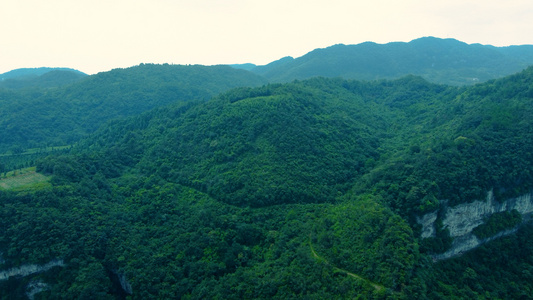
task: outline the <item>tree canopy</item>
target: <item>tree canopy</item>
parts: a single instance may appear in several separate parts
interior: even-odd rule
[[[445,228],[437,226],[432,242],[421,240],[417,217],[441,208],[482,199],[491,188],[499,202],[531,191],[533,161],[532,68],[512,76],[469,87],[455,87],[433,84],[417,76],[369,82],[343,79],[316,78],[288,83],[235,88],[208,99],[198,96],[175,102],[171,84],[132,86],[129,78],[167,69],[160,76],[172,76],[172,66],[143,65],[133,70],[115,70],[56,91],[73,99],[147,99],[168,99],[167,105],[153,103],[143,108],[123,106],[139,112],[127,118],[116,118],[101,126],[71,147],[33,161],[37,171],[46,179],[27,188],[0,188],[0,270],[63,259],[65,264],[37,274],[0,281],[0,294],[4,299],[23,297],[30,283],[43,282],[44,288],[35,299],[70,298],[128,299],[341,298],[527,298],[533,288],[530,273],[533,267],[531,225],[522,225],[517,234],[485,245],[460,257],[434,263],[430,255],[450,247],[450,238]],[[521,216],[512,211],[493,215],[475,234],[484,237],[521,224]],[[211,69],[178,67],[207,77]],[[91,87],[89,97],[77,88],[83,84]],[[0,90],[6,95],[20,92]]]

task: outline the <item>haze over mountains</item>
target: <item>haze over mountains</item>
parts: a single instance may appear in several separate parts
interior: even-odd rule
[[[46,68],[20,69],[1,74],[0,89],[0,113],[4,116],[0,121],[0,134],[4,136],[0,141],[0,149],[6,150],[14,144],[23,148],[45,147],[45,143],[59,145],[68,145],[96,129],[104,122],[111,119],[135,114],[176,101],[205,100],[219,93],[238,86],[256,86],[271,82],[288,82],[318,76],[368,80],[397,78],[410,74],[418,75],[431,82],[458,85],[473,84],[515,73],[533,63],[533,46],[492,47],[477,44],[469,45],[456,40],[425,37],[406,43],[339,45],[315,50],[297,59],[287,57],[263,66],[255,66],[251,64],[234,65],[234,72],[222,66],[202,66],[142,65],[125,69],[118,69],[89,76],[76,70],[63,68]],[[24,90],[31,88],[58,88],[46,92]],[[68,123],[61,120],[71,119]]]
[[[0,136],[0,149],[6,150],[13,145],[17,145],[25,149],[50,146],[70,145],[89,133],[91,133],[108,120],[135,115],[151,109],[179,101],[204,101],[219,93],[235,87],[244,86],[258,86],[268,82],[260,76],[225,66],[197,66],[141,65],[132,68],[115,70],[81,78],[72,84],[51,89],[0,89]],[[42,75],[38,78],[57,72],[53,71]]]
[[[533,63],[533,45],[503,47],[475,44],[470,45],[453,39],[442,39],[431,37],[424,37],[407,43],[399,42],[384,44],[378,44],[370,42],[354,45],[336,45],[322,49],[316,49],[299,58],[286,57],[264,66],[235,65],[263,76],[272,82],[288,82],[296,79],[300,80],[317,76],[364,80],[389,79],[396,78],[409,74],[418,75],[431,82],[456,85],[472,84],[509,75],[525,68]]]
[[[41,68],[26,68],[13,70],[2,74],[0,74],[0,88],[5,88],[18,89],[28,87],[40,87],[45,88],[56,87],[76,82],[88,75],[77,70],[66,68],[51,68],[43,67]]]
[[[88,75],[84,73],[74,69],[66,68],[59,68],[41,67],[39,68],[24,68],[12,70],[2,74],[0,74],[0,79],[1,81],[9,79],[25,79],[38,77],[52,71],[68,71],[80,74],[81,75]]]
[[[498,48],[425,37],[410,43],[342,45],[316,50],[298,59],[287,58],[250,71],[223,66],[188,66],[147,64],[85,76],[71,83],[51,86],[0,87],[0,299],[22,298],[141,299],[449,299],[529,299],[533,290],[533,227],[529,220],[533,205],[533,67],[527,67],[530,46]],[[479,85],[457,83],[471,71],[479,75]],[[487,80],[501,72],[513,73],[493,80]],[[350,80],[350,76],[371,76],[366,80]],[[447,78],[459,86],[436,83]],[[492,210],[481,204],[490,197]],[[433,76],[435,83],[421,77]],[[319,75],[323,77],[292,78]]]
[[[424,37],[408,42],[393,42],[385,44],[378,44],[371,42],[367,42],[355,45],[338,44],[322,49],[316,49],[301,57],[295,58],[288,56],[272,62],[266,65],[256,65],[249,63],[230,65],[235,68],[250,71],[263,77],[270,82],[289,82],[296,79],[300,80],[317,76],[364,80],[392,79],[407,75],[418,75],[431,82],[454,85],[469,85],[509,75],[520,71],[533,63],[533,45],[520,45],[504,47],[497,47],[489,45],[469,44],[453,39],[444,39],[433,37]],[[27,68],[13,70],[0,75],[0,87],[23,87],[33,84],[45,87],[53,85],[39,82],[38,77],[52,71],[70,71],[77,74],[79,79],[85,74],[76,70],[65,68]],[[14,79],[19,82],[1,82],[9,79]],[[70,84],[74,79],[63,81]],[[46,81],[44,77],[40,81]],[[25,83],[20,81],[30,81]]]

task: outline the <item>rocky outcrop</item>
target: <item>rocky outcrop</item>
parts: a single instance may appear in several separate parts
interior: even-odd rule
[[[54,267],[58,266],[62,267],[66,265],[63,260],[57,259],[51,261],[47,264],[41,265],[30,264],[5,270],[0,270],[0,280],[6,280],[10,277],[15,276],[25,276],[46,271]]]
[[[491,237],[484,239],[479,239],[473,234],[468,234],[455,238],[449,250],[443,253],[439,254],[434,254],[433,257],[434,261],[442,260],[454,257],[462,254],[479,246],[483,244],[499,238],[516,232],[519,228],[514,228],[508,230],[502,231],[495,235]]]
[[[33,300],[36,294],[49,289],[49,285],[41,281],[32,281],[30,282],[29,282],[26,288],[26,296],[27,296],[29,300]]]
[[[491,237],[484,239],[479,239],[472,233],[473,229],[480,225],[484,224],[485,220],[493,214],[499,212],[515,210],[524,215],[529,214],[533,212],[533,194],[528,194],[502,202],[496,201],[492,191],[489,191],[485,201],[477,201],[461,204],[454,207],[444,207],[441,213],[443,228],[447,228],[451,237],[454,238],[451,248],[445,253],[434,255],[434,259],[439,260],[450,258],[459,255],[476,247],[482,244],[503,236],[516,232],[517,228],[503,231]],[[427,214],[417,219],[418,223],[422,225],[421,238],[427,238],[435,236],[435,223],[437,219],[438,211]]]
[[[116,270],[112,271],[112,273],[116,275],[120,284],[122,289],[126,294],[131,295],[133,292],[131,284],[129,283],[124,273],[122,273]]]
[[[422,229],[421,236],[423,238],[434,237],[436,232],[435,226],[434,224],[437,219],[438,213],[437,215],[437,211],[424,215],[422,218],[418,218],[417,220],[420,225],[422,225]]]

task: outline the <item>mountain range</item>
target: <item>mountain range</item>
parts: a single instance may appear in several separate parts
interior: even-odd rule
[[[29,87],[36,87],[45,88],[56,87],[73,83],[88,75],[75,69],[63,68],[51,68],[43,67],[41,68],[25,68],[13,70],[2,74],[0,74],[0,88],[19,89]]]
[[[70,145],[111,119],[135,115],[154,108],[181,101],[204,101],[219,93],[238,86],[258,86],[268,82],[261,77],[242,70],[236,70],[227,66],[187,66],[146,64],[126,69],[117,69],[91,76],[86,76],[69,85],[45,89],[0,89],[0,151],[8,151],[13,144],[25,149],[52,146]],[[39,78],[57,72],[53,71],[40,76]]]
[[[244,68],[262,76],[273,82],[289,82],[296,79],[300,80],[317,76],[364,80],[391,79],[410,74],[420,76],[431,82],[455,85],[466,85],[478,83],[512,74],[520,71],[533,63],[533,45],[528,45],[501,47],[477,44],[467,44],[454,39],[442,39],[431,37],[424,37],[408,42],[397,42],[385,44],[379,44],[368,42],[355,45],[346,45],[340,44],[322,49],[316,49],[299,58],[286,57],[263,66],[235,65],[235,67]]]
[[[257,74],[258,66],[249,71],[227,66],[183,66],[146,64],[87,76],[67,85],[51,87],[0,88],[0,299],[34,298],[129,299],[349,299],[434,299],[467,298],[527,299],[533,289],[533,227],[529,221],[533,205],[533,67],[473,85],[448,85],[429,81],[422,76],[382,69],[375,59],[375,70],[384,70],[376,79],[361,80],[332,75],[277,80]],[[456,41],[425,38],[406,44],[392,44],[400,66],[414,65],[400,60],[407,44],[426,45],[424,64],[434,61],[443,73],[456,56],[441,64],[432,58],[436,53],[453,51],[427,45],[467,45]],[[527,47],[507,48],[516,61],[527,60]],[[468,45],[486,59],[495,47]],[[270,65],[280,70],[300,59],[287,58]],[[499,74],[498,63],[484,74]],[[332,46],[339,54],[351,46]],[[376,50],[377,44],[355,45]],[[329,50],[314,50],[316,57]]]

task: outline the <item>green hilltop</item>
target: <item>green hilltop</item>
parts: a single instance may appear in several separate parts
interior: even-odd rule
[[[88,75],[77,70],[66,68],[25,68],[13,70],[2,74],[0,74],[0,88],[16,89],[20,89],[33,87],[44,88],[49,88],[58,87],[73,83],[87,76]]]
[[[109,120],[135,115],[154,108],[176,102],[187,101],[204,101],[219,93],[238,86],[256,86],[264,84],[266,80],[243,70],[236,70],[227,66],[216,66],[210,67],[200,66],[162,65],[143,64],[139,66],[123,69],[117,69],[90,76],[69,85],[53,89],[40,89],[30,88],[18,90],[0,89],[0,128],[0,152],[5,152],[15,145],[25,148],[43,148],[49,146],[60,146],[72,144],[93,131]]]

